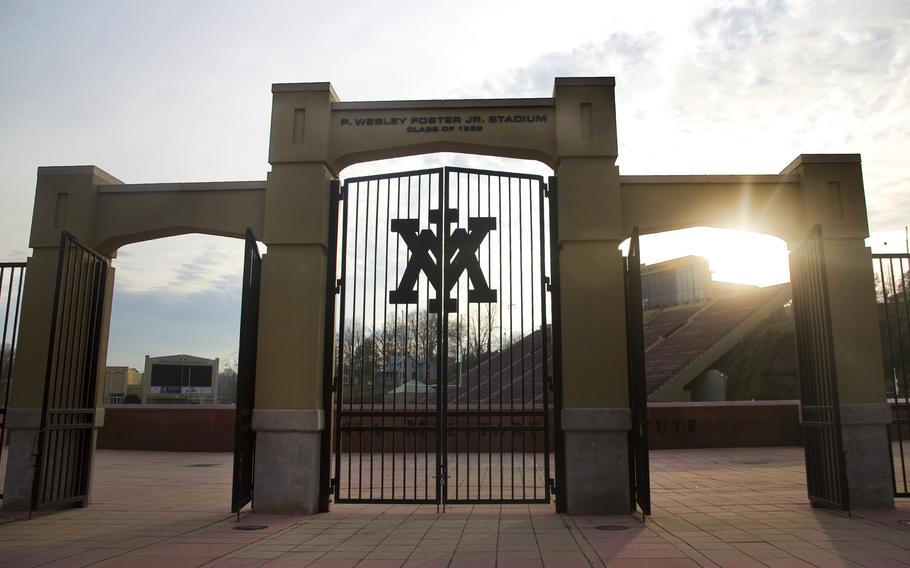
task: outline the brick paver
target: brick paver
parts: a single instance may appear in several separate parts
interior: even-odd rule
[[[39,516],[29,521],[6,513],[0,526],[0,568],[26,566],[188,567],[203,566],[255,567],[300,566],[615,566],[619,567],[682,566],[910,566],[910,524],[910,503],[900,502],[896,511],[854,513],[853,518],[810,508],[805,496],[801,448],[652,451],[654,514],[643,524],[634,516],[574,517],[555,514],[551,505],[451,505],[443,515],[428,505],[336,505],[329,514],[308,517],[263,515],[244,512],[240,525],[265,525],[258,531],[236,531],[236,519],[230,515],[230,454],[98,451],[92,506]]]

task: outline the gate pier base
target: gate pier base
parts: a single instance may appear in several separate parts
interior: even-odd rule
[[[319,513],[320,452],[322,431],[324,427],[323,411],[319,409],[254,409],[251,427],[256,433],[256,448],[253,507],[257,513],[281,513],[314,514]]]
[[[887,426],[891,421],[891,409],[888,403],[855,403],[840,405],[843,439],[850,504],[852,509],[894,509],[894,492]]]
[[[632,509],[629,501],[628,432],[631,426],[631,412],[629,408],[566,408],[561,413],[565,444],[566,471],[565,475],[567,512],[576,515],[626,514]]]
[[[8,408],[7,426],[9,444],[7,448],[7,468],[3,493],[3,510],[29,510],[31,506],[33,483],[34,467],[35,439],[40,425],[41,413],[41,408]]]

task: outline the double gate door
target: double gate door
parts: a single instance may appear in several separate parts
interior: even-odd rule
[[[554,483],[554,397],[558,382],[554,361],[551,270],[550,191],[541,176],[448,167],[350,179],[334,188],[330,264],[327,291],[325,408],[332,408],[332,455],[323,455],[325,482],[336,502],[404,502],[433,504],[491,502],[550,502]]]

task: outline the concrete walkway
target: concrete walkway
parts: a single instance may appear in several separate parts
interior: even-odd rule
[[[229,507],[231,455],[223,454],[98,451],[92,506],[27,519],[5,514],[0,525],[0,568],[36,566],[160,566],[170,568],[197,566],[596,566],[639,567],[662,566],[910,566],[910,523],[910,502],[900,502],[896,511],[881,513],[856,512],[852,518],[810,508],[805,497],[801,448],[652,451],[654,513],[644,524],[630,515],[607,517],[570,517],[555,514],[551,506],[449,506],[447,513],[437,516],[435,506],[377,505],[337,505],[330,514],[309,517],[273,516],[244,513],[239,526],[258,530],[238,530],[234,517],[223,512]]]

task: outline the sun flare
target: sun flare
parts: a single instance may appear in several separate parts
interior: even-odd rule
[[[713,280],[761,286],[767,286],[789,281],[789,271],[787,247],[783,240],[769,235],[739,231],[701,227],[641,236],[642,261],[647,265],[689,255],[701,256],[708,259]],[[628,249],[628,241],[624,241],[620,248],[626,253]]]

